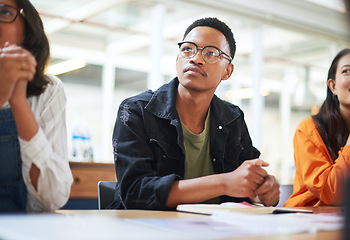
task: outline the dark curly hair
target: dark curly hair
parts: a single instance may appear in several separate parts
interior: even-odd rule
[[[23,9],[24,15],[24,40],[21,46],[31,52],[37,61],[36,72],[32,81],[28,82],[27,91],[27,97],[32,96],[40,95],[45,89],[49,81],[47,77],[44,73],[45,69],[50,57],[50,52],[49,43],[46,35],[44,31],[43,24],[39,14],[29,0],[16,0],[19,9]]]
[[[195,28],[201,26],[205,26],[210,27],[216,29],[222,33],[225,37],[229,45],[231,58],[233,59],[235,55],[236,49],[236,43],[232,32],[229,26],[225,23],[216,18],[210,17],[206,18],[202,18],[197,20],[190,25],[186,30],[184,34],[183,39],[184,40],[190,31]]]
[[[335,95],[333,93],[329,87],[327,87],[327,96],[320,109],[319,113],[312,117],[322,138],[326,146],[333,161],[337,160],[338,152],[345,144],[349,135],[349,130],[341,114],[340,110],[338,97]],[[335,78],[339,60],[344,56],[350,53],[350,49],[343,49],[337,54],[333,60],[329,69],[328,74],[327,80],[331,79],[335,80]]]

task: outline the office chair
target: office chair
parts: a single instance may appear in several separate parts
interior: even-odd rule
[[[98,184],[98,208],[99,210],[106,209],[114,200],[114,195],[116,186],[116,182],[112,181],[99,181]]]
[[[288,184],[284,185],[280,185],[280,200],[277,206],[278,207],[283,207],[284,202],[292,195],[293,191],[293,184]]]

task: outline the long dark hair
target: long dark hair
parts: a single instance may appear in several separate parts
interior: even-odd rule
[[[27,89],[27,96],[33,96],[40,95],[45,89],[49,81],[47,77],[44,73],[46,65],[47,65],[50,55],[49,43],[44,30],[42,21],[38,13],[32,4],[27,0],[16,0],[19,9],[23,9],[24,15],[24,40],[21,46],[31,52],[37,61],[36,72],[32,81],[28,82]]]
[[[345,144],[349,135],[349,130],[346,123],[341,114],[340,110],[338,97],[334,95],[330,88],[327,85],[327,96],[320,109],[319,113],[313,117],[314,121],[323,140],[334,163],[338,156],[338,152]],[[336,73],[338,65],[339,59],[348,54],[350,54],[350,49],[344,49],[338,53],[333,60],[329,69],[328,74],[327,80],[331,79],[335,80]]]

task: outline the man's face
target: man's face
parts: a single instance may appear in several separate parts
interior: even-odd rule
[[[214,93],[216,88],[221,81],[229,78],[233,70],[233,66],[227,59],[222,56],[220,56],[217,62],[213,64],[209,64],[205,62],[202,56],[202,50],[199,49],[196,55],[191,58],[184,58],[180,55],[177,56],[176,65],[177,74],[180,84],[185,88],[197,91],[210,91]],[[229,47],[225,36],[219,31],[210,27],[199,26],[191,30],[184,40],[185,41],[189,41],[195,43],[200,49],[207,46],[213,46],[228,54],[229,54]]]

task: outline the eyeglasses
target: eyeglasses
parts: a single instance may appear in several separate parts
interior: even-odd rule
[[[232,59],[229,55],[225,53],[216,47],[212,46],[206,46],[200,49],[195,43],[191,42],[185,41],[179,43],[178,42],[180,55],[184,58],[188,58],[189,59],[193,57],[197,54],[198,50],[199,49],[203,50],[202,51],[202,56],[205,62],[212,64],[216,63],[221,55],[224,57],[231,63]]]
[[[10,23],[14,22],[18,15],[21,14],[24,18],[24,14],[23,9],[16,8],[8,5],[2,4],[0,4],[0,22],[6,23]]]

